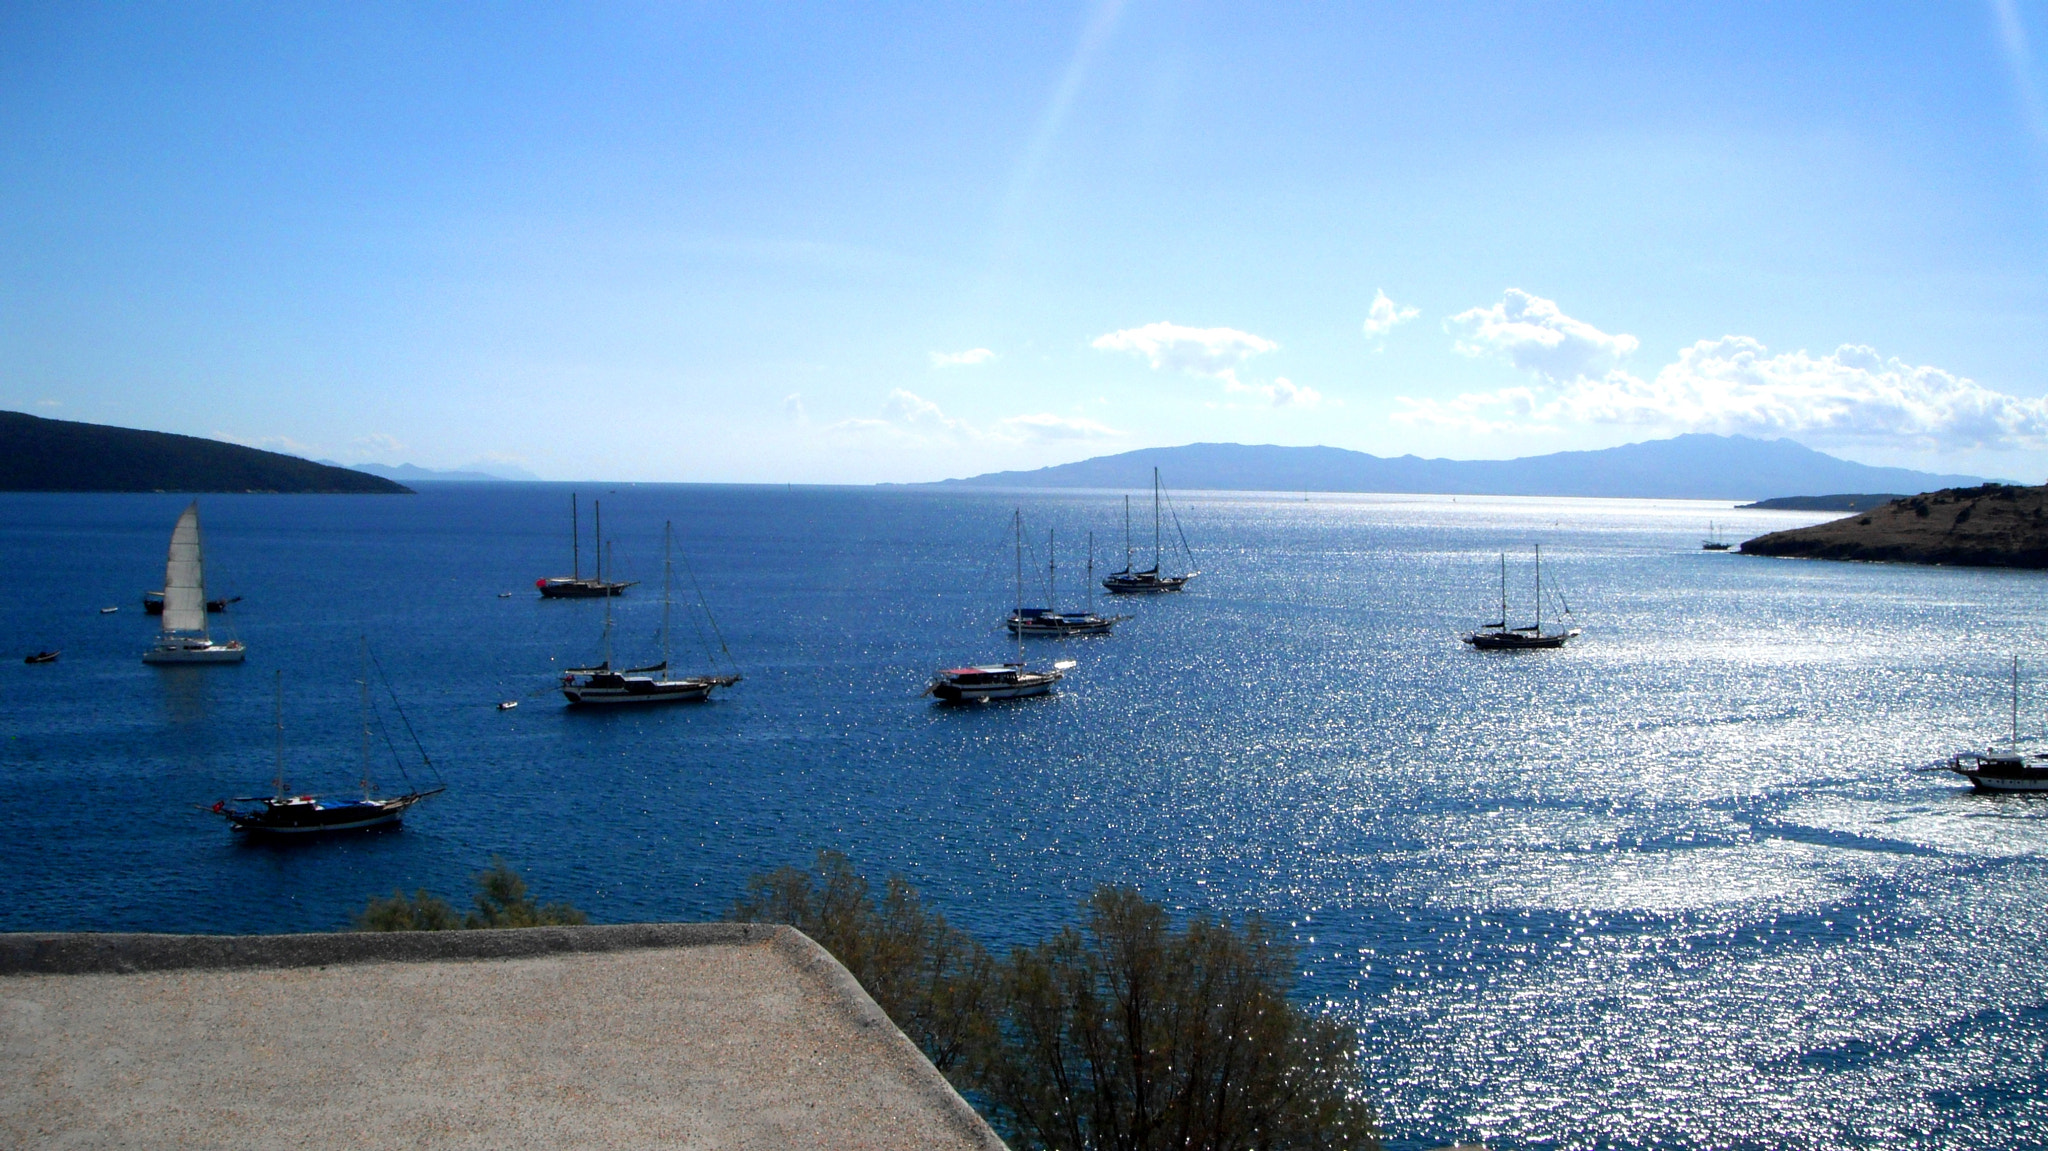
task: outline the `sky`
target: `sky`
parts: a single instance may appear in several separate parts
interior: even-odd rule
[[[2040,481],[2048,462],[2048,4],[1995,3],[1261,5],[1184,3],[397,5],[0,3],[0,409],[205,436],[350,463],[515,467],[549,479],[841,483],[930,480],[1198,441],[1328,445],[1387,455],[1504,458],[1704,432],[1788,437],[1850,460]]]

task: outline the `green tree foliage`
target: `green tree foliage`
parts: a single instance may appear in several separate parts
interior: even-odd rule
[[[477,889],[472,912],[460,917],[446,901],[421,888],[411,896],[395,891],[390,898],[372,897],[363,911],[352,916],[355,931],[426,931],[572,925],[588,924],[588,916],[565,901],[538,905],[530,898],[523,880],[502,858],[493,856],[491,867],[472,876]]]
[[[793,924],[831,951],[964,1093],[979,1104],[1015,1146],[1075,1151],[1362,1149],[1379,1147],[1373,1112],[1360,1087],[1355,1030],[1303,1011],[1290,1001],[1294,952],[1255,917],[1239,927],[1198,916],[1175,929],[1163,908],[1131,889],[1101,888],[1090,898],[1085,922],[996,962],[971,938],[925,908],[902,876],[891,877],[880,908],[844,856],[821,852],[815,873],[788,868],[753,879],[733,918]]]
[[[914,888],[901,875],[889,877],[880,908],[874,904],[867,881],[856,873],[845,856],[835,852],[820,852],[815,874],[790,867],[750,879],[745,897],[735,903],[728,918],[742,921],[784,923],[797,927],[841,961],[883,1009],[943,1072],[953,1072],[966,1056],[974,1036],[990,1017],[994,962],[983,946],[924,907]]]

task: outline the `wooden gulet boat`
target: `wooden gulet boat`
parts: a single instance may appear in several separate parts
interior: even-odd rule
[[[1130,617],[1122,615],[1102,617],[1093,611],[1093,534],[1089,532],[1086,587],[1088,598],[1086,610],[1079,612],[1061,612],[1057,610],[1056,541],[1053,531],[1048,528],[1048,602],[1056,606],[1041,608],[1016,607],[1006,621],[1007,630],[1020,636],[1064,637],[1069,636],[1108,634],[1117,623]]]
[[[924,693],[946,703],[983,702],[1024,698],[1050,694],[1077,661],[1058,660],[1049,668],[1032,670],[1024,662],[1023,631],[1012,629],[1018,644],[1016,660],[997,664],[986,664],[947,668],[938,671]],[[1021,509],[1012,515],[1016,545],[1016,590],[1014,616],[1022,611],[1022,546],[1021,513]]]
[[[606,601],[603,637],[603,660],[598,666],[567,669],[562,674],[561,691],[571,707],[703,701],[708,698],[714,688],[734,685],[743,679],[739,673],[673,677],[668,674],[672,660],[670,648],[673,577],[672,522],[664,528],[664,588],[661,631],[662,660],[657,664],[625,669],[612,668],[612,618],[610,601]],[[728,661],[732,658],[699,589],[699,600]]]
[[[1159,470],[1156,466],[1153,470],[1155,536],[1154,563],[1150,568],[1140,571],[1133,570],[1129,498],[1125,498],[1126,565],[1123,569],[1104,578],[1101,585],[1108,591],[1119,594],[1138,594],[1179,591],[1201,573],[1190,569],[1179,575],[1167,575],[1163,570],[1162,525],[1162,503],[1164,496]],[[1192,569],[1192,554],[1175,513],[1174,517],[1181,550]]]
[[[285,786],[283,723],[283,672],[277,672],[276,735],[276,770],[273,795],[226,798],[206,809],[226,819],[234,831],[259,836],[301,836],[372,829],[398,824],[407,811],[425,799],[445,791],[443,783],[424,789],[409,785],[405,794],[377,798],[370,777],[370,716],[367,645],[362,680],[362,799],[335,800],[312,794],[293,794]],[[431,761],[413,736],[424,764],[432,771]],[[395,692],[392,698],[394,708],[398,707]]]
[[[1542,609],[1544,590],[1542,586],[1539,543],[1535,550],[1535,577],[1536,585],[1534,622],[1530,625],[1510,628],[1507,624],[1507,582],[1504,552],[1501,557],[1501,587],[1499,619],[1461,637],[1463,641],[1477,650],[1536,650],[1561,648],[1570,640],[1582,634],[1577,626],[1548,632],[1543,630]]]
[[[598,571],[593,578],[582,577],[580,570],[580,528],[576,493],[572,492],[572,576],[545,577],[535,582],[542,598],[594,598],[620,595],[637,581],[609,581],[604,578],[604,554],[602,550],[601,515],[601,501],[594,500],[595,536],[599,542]]]
[[[1984,752],[1960,751],[1950,757],[1943,768],[1970,780],[1976,791],[2003,793],[2048,793],[2048,759],[2038,754],[2028,755],[2021,751],[2018,730],[2018,657],[2014,655],[2012,664],[2011,742],[2007,749],[1987,748]]]

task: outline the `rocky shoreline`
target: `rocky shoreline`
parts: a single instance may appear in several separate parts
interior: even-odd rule
[[[1743,554],[1784,557],[2036,569],[2048,569],[2048,487],[1987,484],[1976,487],[1947,489],[1896,499],[1882,506],[1822,524],[1764,535],[1740,544]]]

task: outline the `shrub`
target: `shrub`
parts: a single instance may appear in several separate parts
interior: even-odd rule
[[[390,898],[372,897],[363,911],[352,916],[355,931],[422,931],[506,928],[587,924],[588,916],[565,901],[538,905],[529,897],[523,879],[501,858],[493,856],[491,867],[472,876],[477,889],[472,912],[459,918],[449,903],[421,888],[410,897],[396,890]]]
[[[892,875],[880,910],[844,855],[820,853],[815,874],[787,867],[751,881],[732,918],[790,923],[838,957],[899,1025],[1016,1146],[1072,1151],[1165,1149],[1377,1149],[1374,1112],[1360,1089],[1355,1030],[1303,1011],[1290,1001],[1294,952],[1255,917],[1238,927],[1198,915],[1176,930],[1163,908],[1133,889],[1100,887],[1086,905],[1086,921],[994,963],[978,943],[923,907],[913,887]]]

